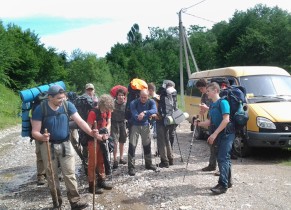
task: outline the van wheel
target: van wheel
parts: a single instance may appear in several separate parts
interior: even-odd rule
[[[246,139],[241,136],[242,135],[236,135],[236,136],[233,143],[233,148],[232,148],[234,155],[241,157],[246,157],[250,155],[251,153],[251,149],[248,145]]]

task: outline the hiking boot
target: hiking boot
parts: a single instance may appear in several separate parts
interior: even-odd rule
[[[151,164],[152,165],[149,165],[145,167],[147,170],[151,170],[156,171],[157,167]]]
[[[211,166],[207,165],[209,166],[202,168],[202,171],[215,171],[216,169],[216,167]]]
[[[226,193],[226,192],[228,188],[227,187],[223,187],[223,186],[219,184],[217,185],[213,188],[211,188],[211,190],[214,194],[218,195],[221,194]]]
[[[98,187],[95,187],[95,194],[103,194],[103,189]],[[93,195],[93,182],[91,185],[89,182],[89,193],[92,193]]]
[[[130,176],[135,176],[135,172],[134,168],[129,168],[128,173]]]
[[[118,161],[114,161],[112,168],[115,169],[119,168],[118,167]]]
[[[157,164],[157,167],[164,168],[169,168],[169,163],[165,162],[160,162],[162,163]]]
[[[47,182],[46,181],[45,176],[38,176],[37,179],[37,184],[38,186],[43,185]]]
[[[173,159],[169,159],[169,165],[174,165],[174,160]]]
[[[62,198],[58,198],[58,206],[57,204],[54,200],[53,203],[53,208],[51,209],[61,209],[62,203]]]
[[[113,186],[109,184],[103,180],[103,181],[98,182],[97,185],[99,188],[102,188],[106,190],[110,190],[114,187]]]
[[[119,164],[123,164],[124,165],[128,163],[124,160],[122,158],[121,160],[120,158]]]
[[[79,200],[79,201],[75,203],[71,203],[71,209],[74,210],[78,210],[83,209],[87,207],[88,207],[88,206],[87,202]]]

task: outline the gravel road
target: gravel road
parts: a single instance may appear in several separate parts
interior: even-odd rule
[[[127,166],[120,166],[113,174],[112,182],[114,186],[113,190],[107,191],[101,195],[96,195],[95,209],[122,209],[126,210],[153,209],[204,209],[262,209],[266,210],[281,209],[291,209],[291,166],[287,166],[284,161],[291,160],[291,152],[280,150],[256,150],[252,156],[243,159],[233,160],[233,167],[234,185],[225,194],[214,196],[209,189],[217,184],[218,177],[214,176],[214,172],[202,172],[201,169],[208,164],[209,148],[205,141],[194,139],[187,170],[185,170],[192,136],[188,122],[184,122],[176,129],[183,160],[182,163],[177,140],[174,144],[174,165],[166,169],[161,169],[158,173],[145,170],[141,159],[142,155],[140,141],[137,147],[137,158],[136,162],[137,170],[136,176],[132,177],[127,174]],[[6,130],[1,131],[0,136],[0,209],[51,209],[52,203],[47,186],[36,186],[35,146],[27,139],[20,136],[20,125]],[[76,173],[78,180],[80,194],[87,200],[90,206],[86,209],[92,209],[92,194],[88,194],[88,184],[81,165],[81,161],[77,158]],[[62,181],[62,191],[64,203],[64,209],[71,209],[66,194],[64,183]],[[153,157],[153,163],[159,163],[159,159]],[[156,147],[152,143],[152,154]]]

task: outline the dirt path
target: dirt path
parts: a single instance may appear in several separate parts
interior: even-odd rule
[[[177,143],[174,144],[175,160],[175,165],[167,169],[161,169],[159,173],[145,170],[141,160],[142,155],[140,141],[137,147],[137,174],[133,177],[127,176],[127,166],[120,166],[113,174],[114,189],[96,197],[97,202],[95,205],[96,209],[122,209],[126,210],[151,209],[271,209],[291,209],[291,167],[281,163],[291,158],[291,153],[280,150],[257,150],[255,154],[248,158],[233,160],[234,185],[225,195],[213,196],[209,189],[217,184],[217,178],[213,172],[206,173],[201,171],[202,167],[206,166],[208,162],[209,148],[205,141],[194,140],[187,170],[185,172],[186,161],[188,157],[192,134],[189,130],[189,124],[184,122],[177,130],[180,146],[184,161],[182,163]],[[52,207],[51,200],[47,186],[36,186],[34,143],[30,143],[28,138],[20,138],[20,127],[15,127],[8,130],[2,131],[0,135],[0,209],[48,209]],[[90,205],[87,209],[92,209],[92,195],[88,193],[88,185],[80,161],[77,156],[77,167],[76,172],[78,180],[80,194],[87,200]],[[64,183],[62,183],[62,191],[65,209],[70,209],[66,194]],[[159,159],[153,158],[153,162],[159,163]],[[153,154],[156,149],[152,143]],[[185,182],[182,181],[185,174]]]

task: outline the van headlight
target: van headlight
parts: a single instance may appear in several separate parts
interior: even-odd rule
[[[257,125],[259,128],[268,129],[276,129],[276,127],[274,123],[268,119],[266,118],[261,117],[257,117]]]

